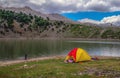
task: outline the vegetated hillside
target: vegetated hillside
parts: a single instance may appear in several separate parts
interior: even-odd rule
[[[40,12],[33,10],[29,7],[27,6],[24,7],[19,8],[13,7],[0,7],[0,9],[12,11],[18,13],[22,12],[23,13],[27,14],[27,15],[31,14],[32,16],[37,15],[35,16],[39,16],[45,19],[46,19],[48,16],[50,20],[54,20],[68,22],[74,23],[76,22],[69,19],[67,19],[67,18],[62,16],[59,14],[53,13],[55,14],[44,14]]]
[[[73,38],[92,38],[111,39],[120,39],[120,27],[114,27],[108,26],[103,27],[99,26],[88,26],[83,24],[79,24],[64,20],[65,18],[56,14],[49,14],[48,17],[46,15],[44,18],[41,16],[29,13],[21,12],[16,12],[12,10],[0,9],[0,36],[1,38],[8,37],[13,37],[11,38],[20,37],[37,37],[41,38],[46,37],[52,37]],[[61,20],[56,20],[60,17],[61,17]],[[53,20],[52,17],[57,18]]]

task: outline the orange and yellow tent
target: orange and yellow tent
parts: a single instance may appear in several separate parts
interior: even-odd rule
[[[91,58],[87,52],[83,49],[79,48],[75,48],[69,52],[65,59],[65,61],[66,61],[72,58],[74,61],[74,62],[87,61],[91,60]]]

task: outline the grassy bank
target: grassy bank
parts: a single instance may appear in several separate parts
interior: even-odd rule
[[[10,65],[4,66],[0,66],[0,78],[116,78],[120,77],[120,58],[103,59],[100,59],[100,60],[81,63],[64,63],[63,60],[65,59],[61,58],[55,58],[57,59],[53,58],[55,59],[48,59],[42,60],[23,63],[21,63]]]

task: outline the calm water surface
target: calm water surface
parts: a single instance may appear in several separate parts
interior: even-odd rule
[[[36,57],[48,56],[55,55],[65,55],[71,50],[76,47],[79,47],[84,49],[91,55],[96,56],[94,55],[105,56],[114,56],[118,57],[119,56],[120,58],[120,42],[116,42],[96,41],[77,41],[61,40],[42,40],[32,39],[34,40],[30,39],[18,40],[13,39],[11,40],[0,40],[0,60],[4,60],[19,59],[23,59],[25,54],[27,54],[29,58]]]

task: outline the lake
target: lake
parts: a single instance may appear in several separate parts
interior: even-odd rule
[[[95,56],[110,56],[119,57],[120,55],[120,42],[117,42],[113,41],[115,42],[105,41],[90,41],[68,40],[60,40],[44,39],[46,40],[42,39],[38,40],[40,39],[11,39],[5,40],[7,39],[3,40],[4,39],[0,40],[0,60],[7,60],[20,59],[24,59],[24,55],[27,54],[29,58],[40,57],[48,56],[63,55],[67,55],[68,52],[74,48],[78,47],[81,48],[85,49],[90,55]]]

